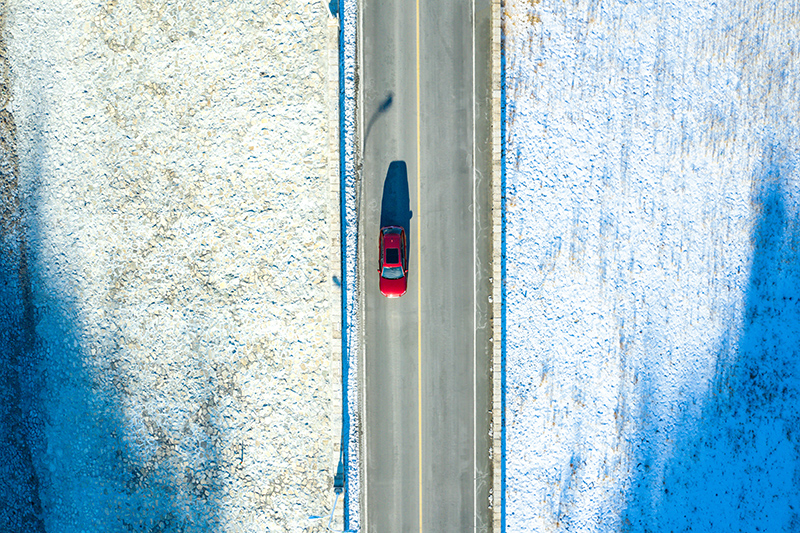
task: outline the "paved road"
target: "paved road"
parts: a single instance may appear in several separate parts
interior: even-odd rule
[[[488,318],[490,222],[489,215],[489,72],[490,6],[486,0],[360,0],[360,103],[363,158],[361,202],[361,259],[365,267],[364,292],[363,456],[365,464],[362,511],[367,532],[447,532],[488,531],[489,448],[489,379],[490,359]],[[404,225],[409,236],[410,274],[408,294],[390,301],[379,294],[377,280],[377,235],[380,225]]]

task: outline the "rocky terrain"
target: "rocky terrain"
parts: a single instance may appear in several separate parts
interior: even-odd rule
[[[326,529],[333,500],[331,487],[337,459],[339,402],[336,345],[340,299],[338,291],[338,155],[329,149],[337,120],[335,30],[327,5],[321,2],[173,1],[142,0],[80,1],[7,0],[1,4],[0,95],[2,206],[0,253],[2,342],[0,480],[0,530],[70,532],[95,531],[320,531]]]

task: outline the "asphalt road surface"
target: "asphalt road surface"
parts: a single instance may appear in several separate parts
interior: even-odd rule
[[[489,374],[491,359],[489,344],[490,154],[490,5],[488,0],[362,0],[359,10],[361,173],[360,208],[360,258],[364,267],[363,292],[364,327],[362,419],[364,472],[362,491],[362,519],[368,533],[489,531]],[[396,300],[383,297],[378,290],[378,231],[384,225],[403,225],[408,235],[410,265],[408,293]]]

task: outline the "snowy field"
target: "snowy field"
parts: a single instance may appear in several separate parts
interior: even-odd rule
[[[325,531],[330,511],[339,427],[338,328],[339,209],[329,176],[339,177],[335,146],[337,113],[336,30],[326,3],[302,1],[188,0],[6,0],[0,4],[0,100],[2,211],[0,242],[0,402],[0,531],[30,532]]]
[[[506,263],[505,530],[510,532],[599,531],[787,532],[800,530],[800,200],[800,6],[794,1],[664,2],[513,0],[506,4]]]
[[[334,42],[327,2],[8,0],[0,4],[0,403],[0,532],[324,531],[331,508],[339,402],[336,353],[339,204],[327,176],[338,171],[331,124],[338,119],[328,52]],[[751,1],[666,3],[508,0],[505,13],[506,179],[506,384],[505,531],[555,531],[797,531],[800,527],[800,382],[797,361],[800,333],[800,3]]]

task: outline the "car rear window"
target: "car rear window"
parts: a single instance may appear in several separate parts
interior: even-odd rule
[[[399,264],[399,250],[395,248],[390,248],[386,250],[386,264]]]

